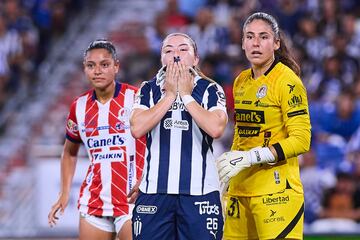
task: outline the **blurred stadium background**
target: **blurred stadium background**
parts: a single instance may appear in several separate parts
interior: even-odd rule
[[[360,239],[360,66],[360,1],[352,0],[144,0],[0,0],[0,239],[73,239],[77,237],[78,217],[76,206],[77,194],[88,163],[84,149],[80,153],[71,202],[55,229],[47,226],[47,214],[59,191],[60,177],[59,161],[64,139],[65,120],[70,102],[89,87],[82,73],[82,55],[89,42],[97,38],[109,38],[117,47],[121,64],[120,81],[136,85],[153,77],[159,67],[159,51],[163,37],[170,32],[181,31],[190,34],[197,42],[203,71],[222,85],[227,93],[229,113],[232,117],[232,81],[237,74],[248,66],[241,48],[242,22],[253,11],[265,11],[275,15],[286,35],[291,51],[301,66],[303,81],[308,91],[313,134],[311,151],[301,157],[301,174],[304,186],[306,203],[305,222],[305,239]],[[230,148],[232,136],[232,123],[230,122],[224,137],[216,141],[215,156]]]

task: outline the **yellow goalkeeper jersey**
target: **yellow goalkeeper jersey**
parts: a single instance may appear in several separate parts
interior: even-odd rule
[[[276,150],[278,157],[278,162],[274,165],[265,164],[255,165],[241,172],[230,180],[229,194],[241,196],[256,196],[280,192],[289,186],[299,193],[303,192],[300,176],[297,156],[309,150],[311,135],[311,129],[306,90],[300,78],[288,67],[280,62],[274,62],[268,71],[263,75],[255,80],[252,75],[252,70],[248,69],[244,71],[235,79],[233,89],[235,108],[235,118],[234,137],[232,146],[232,150],[247,150],[259,146],[268,146],[272,145]]]

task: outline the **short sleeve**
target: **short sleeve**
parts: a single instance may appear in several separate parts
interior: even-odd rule
[[[135,96],[135,100],[133,108],[134,109],[138,108],[146,110],[150,108],[150,97],[151,89],[149,84],[147,83],[149,82],[143,82],[141,86],[137,92]]]
[[[226,113],[227,113],[226,104],[226,99],[224,91],[222,87],[218,84],[214,83],[209,86],[207,90],[208,94],[207,99],[207,109],[210,111],[218,110],[218,109],[223,111]]]
[[[81,143],[82,141],[79,133],[79,129],[76,116],[76,101],[74,101],[71,106],[70,109],[66,122],[66,138],[72,142],[77,143]]]

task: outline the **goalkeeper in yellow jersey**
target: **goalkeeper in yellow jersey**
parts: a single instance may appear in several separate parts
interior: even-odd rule
[[[282,38],[276,21],[271,15],[261,12],[250,15],[244,24],[242,47],[248,60],[251,64],[251,68],[243,71],[234,81],[233,90],[235,109],[235,128],[232,150],[223,154],[216,160],[220,179],[225,185],[229,184],[224,235],[224,239],[303,239],[304,198],[300,177],[297,156],[309,150],[310,146],[311,130],[306,90],[299,76],[300,70],[295,61],[291,58]]]

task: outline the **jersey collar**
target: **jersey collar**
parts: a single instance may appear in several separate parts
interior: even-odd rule
[[[118,96],[121,89],[121,83],[117,82],[116,80],[115,83],[115,87],[114,98],[116,98]],[[92,97],[92,101],[98,100],[97,99],[97,98],[95,90],[93,90]]]
[[[279,61],[277,57],[275,57],[275,59],[272,64],[269,68],[264,74],[264,76],[265,76],[270,73],[270,72],[275,66]],[[254,78],[254,74],[252,68],[251,70],[251,74],[252,78]]]

